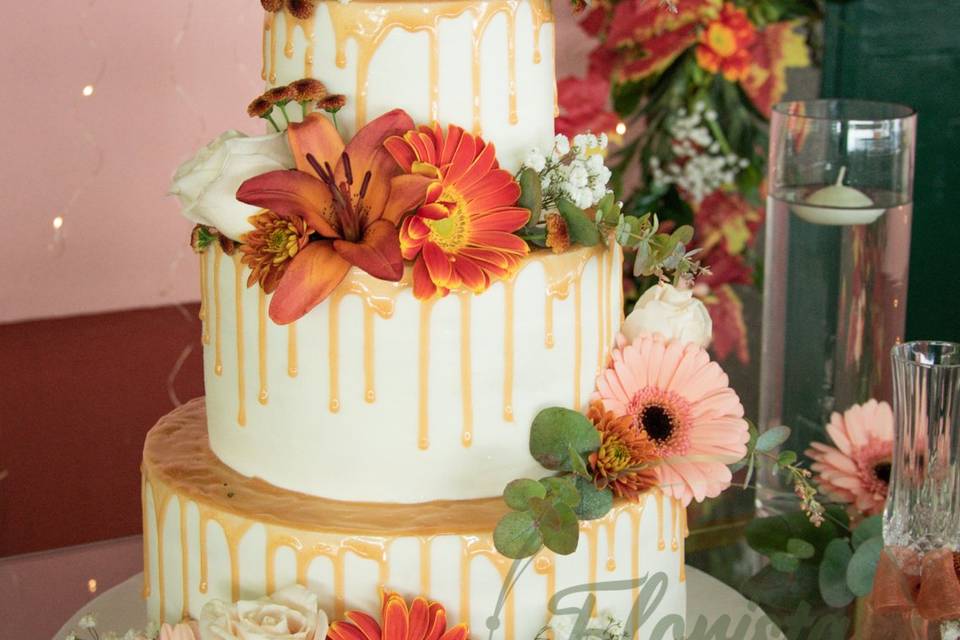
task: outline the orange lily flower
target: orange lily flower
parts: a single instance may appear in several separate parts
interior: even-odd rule
[[[396,224],[403,214],[418,207],[431,180],[422,176],[404,175],[382,144],[388,137],[404,133],[414,126],[408,114],[397,108],[366,124],[346,145],[330,120],[320,112],[310,113],[303,122],[290,125],[286,134],[297,165],[296,170],[277,170],[246,180],[237,191],[237,200],[270,210],[283,219],[303,218],[311,232],[320,235],[296,254],[280,280],[270,304],[270,316],[278,325],[296,321],[331,294],[353,265],[382,280],[399,281],[403,274],[403,263]]]
[[[327,636],[327,640],[467,640],[470,630],[464,622],[447,630],[446,613],[444,607],[421,596],[414,599],[409,609],[406,601],[398,594],[385,591],[382,595],[381,625],[372,617],[362,612],[352,611],[345,613],[347,620],[336,621],[330,625]]]
[[[432,127],[424,126],[387,139],[384,145],[410,177],[426,177],[430,181],[423,204],[402,221],[400,241],[404,259],[415,261],[413,271],[414,294],[419,300],[446,294],[452,289],[464,287],[476,293],[484,291],[493,280],[511,277],[529,249],[525,241],[513,233],[526,224],[531,212],[515,205],[520,195],[520,187],[509,172],[499,167],[494,146],[452,124],[445,133],[436,122]]]

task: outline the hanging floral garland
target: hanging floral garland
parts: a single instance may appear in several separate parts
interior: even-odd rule
[[[766,126],[772,107],[785,94],[787,68],[811,65],[811,26],[820,14],[816,0],[673,0],[604,0],[586,7],[580,25],[596,42],[585,77],[566,77],[558,83],[560,114],[556,126],[561,133],[586,130],[607,133],[622,146],[610,156],[614,186],[625,202],[624,213],[636,215],[654,211],[663,229],[695,223],[697,234],[688,250],[698,250],[698,259],[711,271],[700,276],[695,292],[709,308],[715,327],[713,351],[720,360],[733,356],[748,362],[747,335],[741,300],[733,285],[757,285],[761,272],[755,249],[757,234],[763,220],[763,180],[766,157]],[[647,288],[640,271],[630,270],[624,279],[628,302]]]

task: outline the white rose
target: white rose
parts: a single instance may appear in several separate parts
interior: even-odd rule
[[[236,201],[236,191],[246,179],[275,170],[292,168],[295,163],[284,132],[250,138],[239,131],[231,130],[222,134],[176,170],[169,192],[181,201],[183,215],[192,221],[214,227],[231,239],[240,240],[242,235],[253,228],[247,219],[260,208]]]
[[[327,614],[319,608],[316,594],[297,584],[280,590],[270,596],[254,601],[239,601],[232,605],[216,600],[210,601],[202,608],[199,623],[201,640],[325,640],[328,628]]]
[[[712,335],[712,321],[706,308],[701,301],[694,298],[692,289],[678,289],[670,284],[657,284],[649,289],[640,297],[633,310],[624,321],[621,331],[629,341],[633,341],[638,335],[659,333],[668,339],[675,339],[685,343],[695,343],[705,348],[709,345]]]

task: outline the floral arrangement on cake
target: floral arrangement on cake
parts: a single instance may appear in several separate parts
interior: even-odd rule
[[[561,253],[573,247],[616,242],[635,251],[637,272],[664,279],[669,271],[677,284],[690,285],[695,277],[708,272],[686,246],[694,236],[691,226],[681,226],[664,233],[655,215],[626,216],[608,185],[612,173],[604,164],[606,135],[557,136],[551,149],[531,151],[516,176],[500,166],[494,145],[456,125],[416,124],[404,110],[394,110],[373,119],[346,142],[339,132],[335,115],[345,105],[345,96],[329,94],[322,83],[309,77],[265,92],[250,103],[248,113],[269,123],[275,133],[251,138],[234,130],[222,134],[176,171],[170,192],[180,199],[185,216],[196,223],[190,243],[200,253],[215,243],[230,256],[239,250],[242,262],[251,269],[247,284],[271,294],[269,316],[279,325],[297,320],[329,296],[353,267],[383,281],[399,282],[408,271],[415,298],[430,299],[460,289],[482,294],[493,282],[512,278],[526,254],[539,249]]]
[[[733,355],[745,363],[749,356],[742,305],[736,285],[753,285],[758,273],[754,246],[763,215],[766,122],[772,107],[787,91],[787,69],[809,66],[812,58],[809,42],[821,12],[815,0],[688,0],[670,3],[670,10],[650,0],[611,0],[586,4],[579,26],[596,41],[585,77],[565,77],[558,82],[560,113],[556,129],[567,134],[587,128],[624,137],[623,145],[611,154],[614,187],[623,198],[626,213],[657,211],[663,224],[695,224],[699,234],[692,246],[702,250],[701,258],[712,270],[698,281],[696,295],[707,304],[717,330],[712,350],[721,361]],[[636,269],[625,280],[627,298],[635,300],[649,284]]]

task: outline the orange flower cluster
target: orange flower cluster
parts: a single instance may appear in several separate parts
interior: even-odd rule
[[[730,3],[725,3],[717,19],[708,23],[698,36],[699,43],[696,49],[696,56],[699,66],[712,73],[719,73],[732,82],[739,81],[745,77],[752,62],[750,48],[757,38],[757,31],[744,10]]]
[[[648,439],[643,431],[635,428],[632,414],[618,417],[612,412],[605,410],[602,402],[598,400],[591,403],[587,415],[597,429],[601,437],[601,447],[589,457],[589,464],[596,486],[601,489],[609,487],[617,497],[634,500],[658,482],[652,464],[657,459],[656,446]]]
[[[469,629],[464,622],[448,629],[445,609],[440,603],[430,601],[421,596],[414,599],[410,607],[400,594],[383,591],[380,624],[371,616],[358,610],[345,613],[346,620],[335,621],[330,625],[327,636],[327,640],[466,640],[469,636]]]

